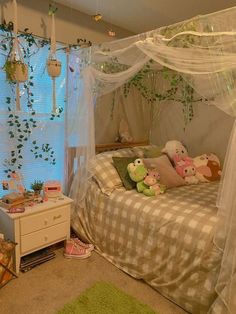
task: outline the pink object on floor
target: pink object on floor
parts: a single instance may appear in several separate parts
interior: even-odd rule
[[[91,252],[93,249],[94,251],[94,245],[92,244],[88,244],[81,241],[80,239],[76,238],[72,238],[72,239],[75,243],[81,247],[86,249]]]
[[[66,244],[64,251],[64,257],[68,258],[72,258],[83,259],[88,257],[91,255],[91,251],[87,250],[88,249],[83,248],[75,243],[73,240],[68,240],[67,239]]]

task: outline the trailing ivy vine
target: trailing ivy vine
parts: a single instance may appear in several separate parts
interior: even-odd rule
[[[140,93],[142,97],[146,99],[148,103],[153,103],[163,101],[174,101],[178,102],[182,104],[182,109],[184,117],[184,121],[185,125],[191,121],[194,115],[193,107],[193,103],[198,102],[203,100],[202,97],[198,97],[195,93],[193,87],[187,82],[183,78],[181,74],[168,68],[164,67],[159,70],[153,70],[152,65],[154,61],[150,60],[142,69],[125,84],[123,88],[124,96],[128,97],[131,87],[135,87]],[[147,83],[147,77],[152,74],[155,75],[161,75],[162,78],[167,81],[167,89],[163,91],[159,91],[150,87]]]
[[[7,125],[8,125],[9,146],[11,147],[11,151],[9,153],[9,157],[3,161],[5,175],[9,178],[11,174],[21,169],[23,165],[23,151],[26,143],[31,139],[31,147],[30,151],[32,152],[35,159],[41,159],[53,165],[56,164],[55,152],[49,143],[38,144],[36,140],[32,139],[33,134],[33,130],[37,128],[38,124],[35,118],[36,113],[34,109],[34,96],[33,92],[34,82],[34,69],[30,62],[31,56],[35,54],[43,47],[49,44],[48,40],[36,39],[26,28],[25,31],[17,36],[22,39],[23,39],[24,43],[21,47],[23,54],[24,60],[27,64],[29,73],[28,80],[23,85],[24,90],[27,98],[26,100],[27,112],[17,113],[14,108],[15,98],[15,82],[9,80],[7,81],[11,87],[13,97],[10,95],[6,97],[6,102],[8,113]],[[6,64],[12,48],[13,36],[13,22],[6,23],[5,20],[0,26],[1,36],[0,45],[0,49],[6,58]],[[59,107],[57,113],[51,113],[48,120],[53,120],[60,117],[63,110],[63,108]],[[6,70],[6,65],[2,68]]]

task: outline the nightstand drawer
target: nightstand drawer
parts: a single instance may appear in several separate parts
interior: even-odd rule
[[[60,224],[59,224],[33,233],[22,236],[21,237],[21,254],[25,254],[26,253],[45,246],[52,243],[57,242],[60,240],[66,239],[67,234],[68,230],[68,226],[69,222],[65,222]]]
[[[70,216],[70,207],[68,206],[64,206],[58,208],[45,211],[41,213],[32,215],[27,217],[21,218],[20,221],[21,235],[25,235],[36,231],[45,228],[61,223],[65,221],[68,221]]]

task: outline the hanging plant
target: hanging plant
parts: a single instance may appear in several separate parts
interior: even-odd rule
[[[38,123],[35,117],[36,113],[33,107],[34,103],[34,94],[32,89],[34,86],[34,67],[30,64],[31,56],[37,53],[41,47],[43,47],[49,43],[47,40],[37,39],[26,28],[24,32],[18,35],[18,38],[22,38],[21,45],[21,52],[22,50],[21,58],[26,61],[28,79],[23,83],[24,91],[26,98],[27,113],[26,116],[16,112],[14,106],[14,100],[17,96],[15,89],[16,83],[15,78],[10,77],[14,72],[12,69],[12,63],[6,61],[4,67],[6,73],[9,73],[10,79],[6,82],[10,83],[12,95],[8,95],[6,98],[6,103],[8,111],[8,118],[7,120],[9,144],[10,149],[8,157],[3,162],[3,170],[7,178],[10,178],[12,174],[23,168],[23,157],[26,152],[25,149],[25,144],[31,140],[31,145],[30,149],[35,159],[40,159],[53,165],[55,165],[56,161],[54,149],[47,143],[42,143],[39,145],[32,140],[33,130],[38,127]],[[6,54],[7,61],[13,49],[13,43],[14,35],[11,28],[12,23],[5,23],[0,25],[0,29],[3,33],[1,35],[0,48],[4,54]],[[49,119],[52,120],[59,118],[63,110],[61,107],[58,107],[56,113],[50,115]],[[16,67],[22,65],[18,59],[16,62]],[[23,68],[21,72],[25,72]]]
[[[14,23],[13,24],[13,38],[12,43],[10,47],[9,53],[4,66],[3,69],[5,70],[6,74],[6,79],[10,82],[16,83],[16,110],[20,110],[20,88],[19,83],[21,83],[27,81],[28,77],[28,68],[24,61],[20,47],[19,42],[19,40],[17,36],[18,31],[17,14],[17,5],[16,0],[13,0]]]
[[[55,78],[59,76],[60,76],[61,72],[61,62],[59,60],[53,59],[48,59],[47,62],[47,71],[50,77]]]
[[[19,83],[25,82],[28,78],[28,68],[26,64],[19,60],[9,60],[11,59],[7,60],[3,68],[5,70],[6,74],[6,79],[11,82],[21,82]]]
[[[56,77],[60,76],[61,72],[61,63],[56,57],[56,48],[55,29],[55,14],[57,10],[57,8],[53,7],[50,3],[49,7],[49,11],[48,13],[50,17],[51,15],[51,42],[50,53],[47,62],[47,71],[53,82],[53,102],[52,100],[53,105],[52,112],[55,113],[57,112],[56,99],[56,80],[55,82]]]

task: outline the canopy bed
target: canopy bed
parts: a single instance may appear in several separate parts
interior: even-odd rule
[[[232,117],[234,122],[236,107],[235,71],[236,67],[236,7],[205,16],[199,16],[187,21],[125,39],[71,52],[69,63],[68,90],[67,145],[77,159],[79,166],[73,168],[74,176],[69,195],[75,200],[72,218],[72,228],[84,239],[94,243],[99,253],[116,265],[133,276],[144,280],[166,296],[190,312],[195,313],[234,313],[236,309],[236,301],[234,296],[236,291],[236,241],[236,202],[235,198],[236,170],[235,154],[236,148],[236,128],[234,123],[229,140],[226,156],[221,155],[224,160],[223,174],[220,182],[204,183],[168,189],[166,193],[150,199],[134,190],[126,191],[119,182],[112,163],[112,157],[130,157],[139,156],[140,151],[149,147],[132,147],[102,153],[95,156],[94,105],[103,96],[124,87],[125,95],[132,84],[140,87],[141,94],[145,98],[147,93],[139,84],[143,74],[150,73],[148,79],[154,79],[149,70],[153,73],[162,71],[166,76],[172,70],[172,79],[167,94],[153,93],[147,102],[148,106],[165,101],[171,101],[173,95],[179,98],[183,108],[186,125],[194,121],[193,112],[194,101],[201,102],[205,105],[214,105]],[[179,96],[177,92],[176,82],[184,86],[185,95]],[[154,117],[151,113],[149,122]]]

